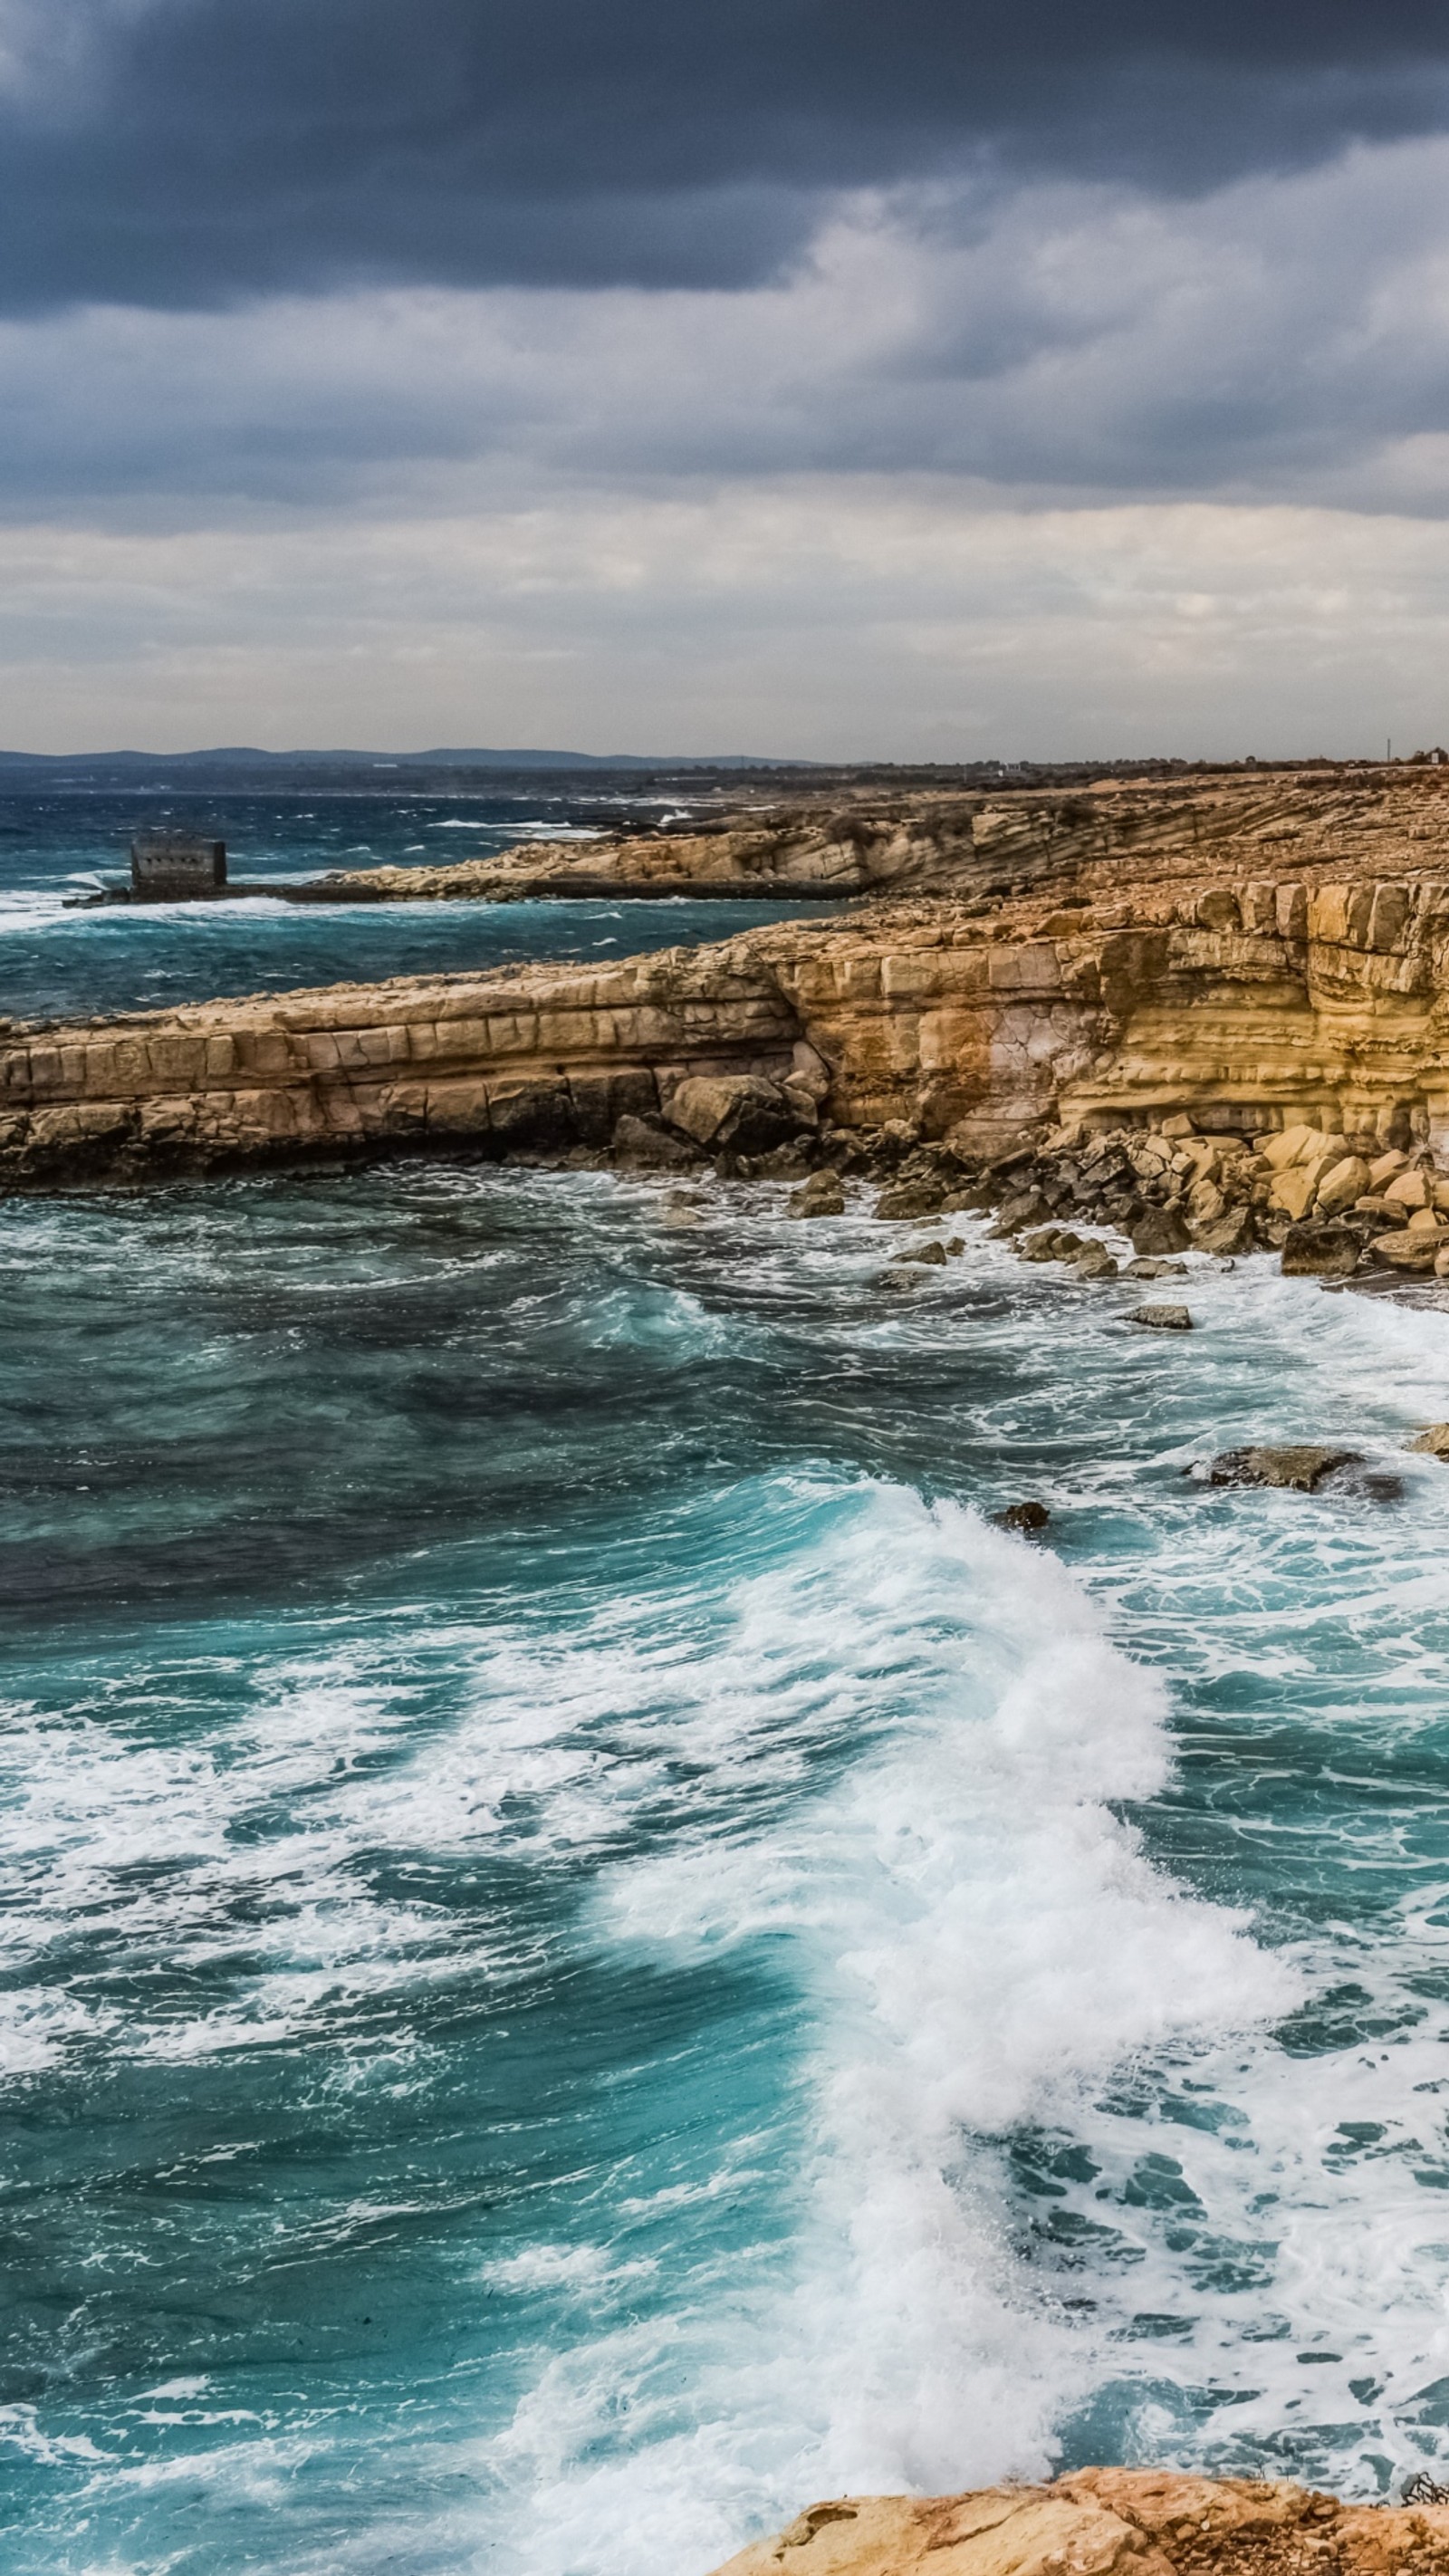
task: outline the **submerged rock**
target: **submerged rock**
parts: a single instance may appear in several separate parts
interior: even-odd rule
[[[938,1241],[927,1241],[907,1248],[897,1256],[899,1263],[929,1266],[945,1266],[947,1255],[945,1246]]]
[[[1179,1304],[1148,1304],[1133,1310],[1127,1319],[1133,1326],[1160,1331],[1186,1331],[1194,1329],[1193,1318],[1187,1306]]]
[[[1359,1461],[1358,1452],[1313,1445],[1254,1446],[1223,1453],[1211,1463],[1206,1481],[1215,1486],[1271,1487],[1313,1493],[1327,1477]]]
[[[1127,1279],[1137,1282],[1153,1281],[1165,1277],[1186,1277],[1186,1264],[1174,1261],[1146,1259],[1135,1259],[1126,1266],[1123,1274]]]
[[[843,1215],[846,1208],[845,1194],[839,1177],[834,1171],[823,1171],[814,1175],[801,1187],[792,1193],[787,1210],[789,1217],[800,1219]]]
[[[1011,1532],[1030,1535],[1039,1533],[1049,1525],[1050,1515],[1047,1507],[1034,1500],[1025,1500],[1013,1504],[992,1515],[994,1525]]]

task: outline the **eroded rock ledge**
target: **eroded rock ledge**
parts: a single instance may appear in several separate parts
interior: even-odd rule
[[[810,2506],[784,2533],[739,2553],[719,2576],[861,2576],[1418,2576],[1449,2569],[1449,2506],[1353,2506],[1286,2482],[1208,2481],[1159,2471],[1087,2470],[1046,2487],[1003,2487],[938,2498],[878,2497],[839,2499]]]
[[[594,967],[541,966],[312,991],[47,1028],[0,1024],[0,1181],[21,1185],[433,1142],[502,1151],[608,1147],[624,1118],[670,1126],[683,1084],[743,1076],[797,1097],[803,1123],[853,1131],[896,1128],[988,1159],[1044,1123],[1132,1129],[1181,1113],[1218,1136],[1301,1126],[1372,1166],[1390,1147],[1449,1167],[1449,771],[1428,770],[1387,783],[1281,779],[974,804],[924,798],[888,820],[917,851],[919,891],[877,896],[843,919],[793,920],[713,945]]]

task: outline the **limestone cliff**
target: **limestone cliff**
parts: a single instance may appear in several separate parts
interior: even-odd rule
[[[1449,2568],[1449,2505],[1350,2506],[1285,2482],[1209,2481],[1167,2473],[1091,2469],[1047,2487],[1006,2487],[938,2498],[873,2497],[834,2500],[809,2507],[783,2534],[739,2553],[716,2576],[907,2576],[1432,2576]]]
[[[1449,1163],[1449,771],[1343,783],[1332,775],[1019,797],[996,805],[924,798],[889,821],[914,851],[915,891],[877,896],[844,918],[795,920],[718,944],[596,967],[550,966],[330,989],[48,1028],[0,1024],[0,1178],[18,1182],[431,1140],[474,1139],[484,1149],[608,1142],[621,1116],[669,1119],[678,1087],[693,1075],[799,1076],[826,1119],[856,1129],[892,1120],[990,1152],[1042,1118],[1131,1125],[1180,1109],[1217,1128],[1306,1125],[1341,1138],[1425,1143]]]

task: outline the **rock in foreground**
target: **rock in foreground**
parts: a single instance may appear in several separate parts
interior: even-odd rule
[[[1046,2487],[997,2488],[938,2498],[879,2497],[836,2500],[813,2505],[782,2534],[737,2554],[720,2576],[888,2576],[1130,2576],[1311,2576],[1428,2576],[1449,2569],[1449,2505],[1351,2506],[1287,2482],[1211,2481],[1153,2471],[1088,2470]]]

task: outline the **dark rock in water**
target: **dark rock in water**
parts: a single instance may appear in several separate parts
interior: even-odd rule
[[[1254,1249],[1256,1235],[1252,1211],[1246,1205],[1229,1209],[1215,1219],[1194,1227],[1192,1240],[1196,1249],[1215,1256],[1235,1258]]]
[[[1123,1274],[1127,1279],[1135,1281],[1153,1281],[1165,1277],[1183,1277],[1187,1276],[1186,1265],[1179,1262],[1144,1259],[1136,1259],[1126,1265]]]
[[[1157,1331],[1186,1331],[1194,1329],[1192,1314],[1184,1304],[1143,1305],[1132,1311],[1127,1319],[1132,1325]]]
[[[896,1257],[900,1263],[933,1266],[945,1266],[947,1256],[945,1246],[936,1240],[909,1247]]]
[[[1049,1525],[1050,1515],[1046,1507],[1032,1499],[1016,1503],[991,1516],[995,1525],[1005,1530],[1025,1534],[1037,1534]]]
[[[618,1119],[613,1132],[612,1149],[618,1159],[635,1164],[662,1167],[694,1166],[701,1159],[697,1149],[663,1127],[638,1116],[627,1114]]]
[[[1345,1224],[1334,1222],[1315,1223],[1303,1222],[1291,1226],[1282,1246],[1281,1269],[1284,1275],[1334,1278],[1349,1277],[1357,1267],[1360,1248],[1358,1236]]]
[[[880,1273],[876,1284],[887,1291],[898,1292],[914,1290],[919,1285],[919,1273],[917,1269],[890,1268]]]
[[[1187,1226],[1178,1212],[1170,1207],[1148,1208],[1131,1229],[1131,1236],[1134,1252],[1140,1256],[1151,1257],[1175,1254],[1188,1248],[1191,1240]]]
[[[1032,1263],[1042,1263],[1063,1257],[1063,1249],[1067,1244],[1076,1245],[1079,1239],[1065,1234],[1054,1225],[1024,1234],[1018,1240],[1016,1248],[1020,1259]]]
[[[1072,1267],[1077,1277],[1086,1281],[1108,1280],[1118,1277],[1118,1263],[1106,1246],[1098,1242],[1087,1242],[1072,1259]]]
[[[1215,1486],[1271,1487],[1313,1493],[1328,1476],[1358,1462],[1359,1453],[1314,1445],[1256,1446],[1223,1453],[1212,1462],[1206,1481]]]
[[[846,1205],[845,1194],[838,1175],[832,1171],[824,1171],[814,1175],[790,1197],[787,1212],[790,1217],[804,1219],[844,1214]]]
[[[933,1216],[941,1211],[945,1195],[945,1185],[937,1179],[900,1182],[882,1191],[873,1213],[880,1219],[915,1220]]]
[[[964,1254],[966,1247],[965,1239],[959,1236],[953,1236],[947,1240],[944,1248],[949,1259],[957,1258]]]

